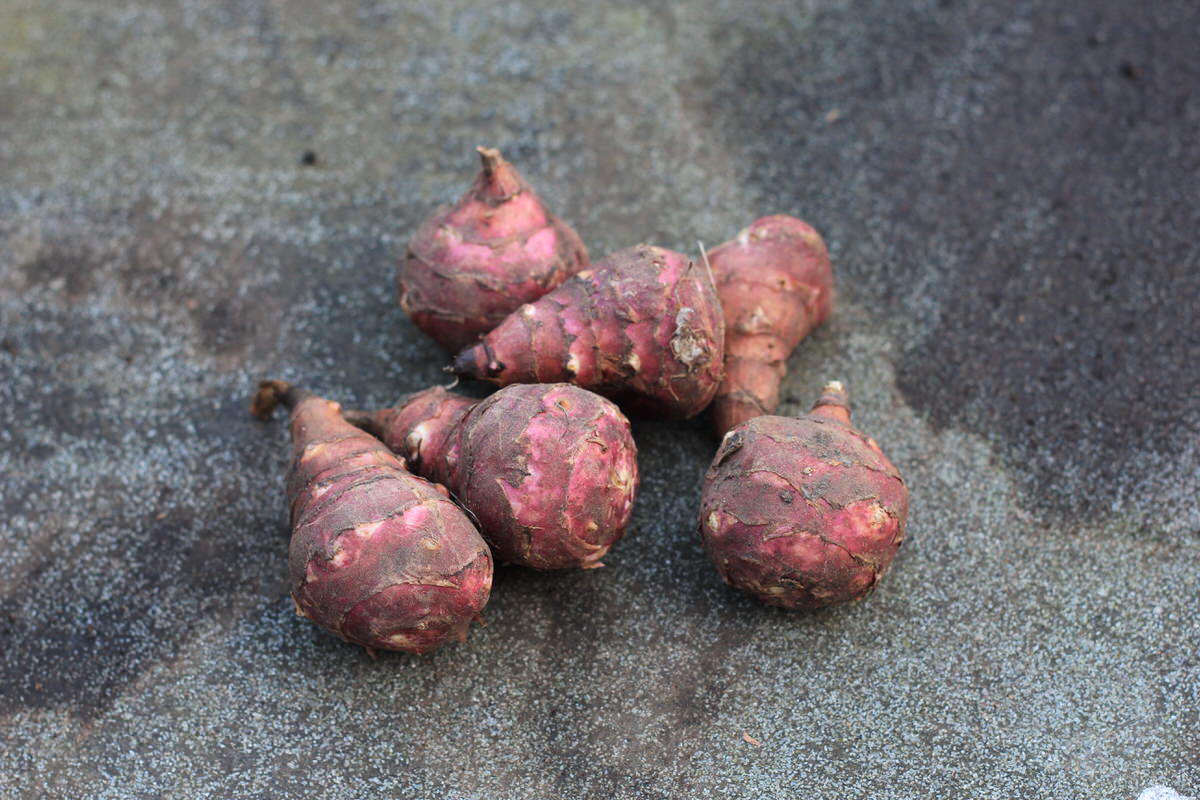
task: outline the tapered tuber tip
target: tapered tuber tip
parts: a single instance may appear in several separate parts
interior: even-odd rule
[[[473,189],[477,197],[489,199],[491,203],[504,202],[522,192],[525,188],[522,180],[512,165],[503,157],[497,148],[476,147],[481,159],[482,169]]]
[[[468,348],[459,352],[455,357],[452,364],[448,367],[448,371],[458,377],[472,377],[476,370],[477,364],[474,354],[475,348]]]
[[[291,409],[305,397],[312,394],[307,391],[296,387],[285,381],[279,380],[265,380],[260,383],[258,390],[252,399],[250,407],[251,413],[264,420],[269,418],[271,414],[278,405],[283,404],[286,408]]]
[[[482,167],[484,174],[490,178],[505,161],[500,151],[496,148],[492,148],[480,146],[475,148],[481,158]]]
[[[495,376],[503,369],[503,365],[498,363],[490,355],[485,345],[479,344],[463,350],[456,355],[449,371],[456,376],[464,378],[481,379]]]
[[[830,418],[850,425],[850,415],[851,409],[848,394],[840,381],[830,381],[823,387],[821,395],[813,406],[812,413]]]
[[[281,403],[292,387],[287,382],[279,380],[265,380],[259,383],[258,389],[251,402],[250,412],[261,419],[268,419],[275,408]]]

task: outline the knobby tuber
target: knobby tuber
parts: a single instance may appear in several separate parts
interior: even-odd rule
[[[457,354],[452,370],[460,376],[487,380],[502,386],[517,383],[570,382],[610,398],[629,412],[663,418],[688,418],[707,407],[721,381],[724,362],[724,320],[709,270],[676,252],[643,244],[615,252],[538,300],[521,307],[475,345]]]
[[[289,560],[292,594],[298,614],[348,640],[369,648],[424,653],[452,640],[461,641],[489,598],[493,567],[487,546],[465,514],[444,494],[445,490],[409,473],[401,462],[382,442],[342,419],[340,405],[279,381],[262,383],[251,410],[264,418],[281,402],[290,409],[293,459],[288,481],[292,535]]]
[[[472,513],[499,560],[540,569],[599,566],[599,560],[623,534],[630,516],[638,481],[635,444],[627,420],[613,403],[577,386],[562,384],[512,384],[480,402],[436,387],[410,396],[396,407],[372,412],[346,411],[346,418],[378,436],[417,473],[447,486],[459,501]]]
[[[565,278],[588,265],[587,251],[575,231],[548,211],[536,194],[497,149],[479,148],[483,168],[468,192],[453,206],[439,209],[420,226],[410,243],[398,277],[400,304],[419,328],[452,353],[458,351],[501,322],[512,311],[559,285]]]
[[[798,343],[829,316],[832,298],[832,273],[827,248],[818,232],[802,220],[782,214],[760,218],[733,239],[718,246],[708,253],[726,324],[725,357],[725,377],[713,402],[712,420],[719,435],[754,416],[774,413],[779,404],[779,386],[786,373],[786,360]]]
[[[699,528],[703,544],[727,583],[751,593],[770,604],[791,608],[813,608],[860,598],[875,586],[903,541],[908,499],[906,486],[895,466],[884,456],[875,442],[851,426],[847,395],[838,382],[828,384],[810,414],[800,419],[769,415],[754,417],[727,433],[707,473],[702,494]]]

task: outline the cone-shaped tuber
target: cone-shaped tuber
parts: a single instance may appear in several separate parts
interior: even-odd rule
[[[559,285],[565,278],[588,265],[587,251],[575,231],[548,211],[531,188],[496,149],[478,147],[483,167],[471,188],[454,206],[439,209],[419,227],[400,266],[398,283],[400,304],[419,328],[452,353],[457,351],[500,323],[510,312]]]
[[[599,566],[599,560],[623,534],[630,516],[638,481],[635,446],[628,421],[612,402],[571,384],[520,384],[509,386],[479,402],[435,387],[408,397],[398,407],[371,412],[346,411],[346,418],[378,436],[419,474],[446,485],[475,518],[499,560],[540,569]]]
[[[292,593],[298,613],[343,638],[369,648],[424,653],[452,640],[464,640],[469,626],[489,599],[493,565],[487,546],[464,513],[438,487],[405,471],[403,463],[378,440],[343,420],[339,405],[277,380],[262,383],[251,410],[264,418],[281,402],[291,410],[293,461],[288,480],[292,533],[289,557]]]
[[[688,418],[708,406],[721,380],[724,355],[724,321],[709,271],[676,252],[643,244],[615,252],[538,300],[521,307],[477,344],[457,354],[452,370],[460,376],[487,380],[502,386],[514,383],[570,382],[610,398],[629,412],[662,418]]]
[[[786,373],[786,360],[798,343],[829,316],[832,298],[832,271],[826,246],[817,231],[803,221],[783,214],[759,218],[734,239],[718,246],[708,253],[726,324],[725,377],[713,402],[712,420],[719,435],[754,416],[774,413],[779,404],[779,386]]]
[[[699,529],[703,544],[727,583],[751,593],[768,603],[789,608],[812,608],[853,600],[866,595],[877,583],[902,543],[909,495],[900,474],[875,443],[850,425],[848,398],[840,383],[829,383],[807,417],[758,416],[734,428],[725,437],[707,473],[702,494]]]

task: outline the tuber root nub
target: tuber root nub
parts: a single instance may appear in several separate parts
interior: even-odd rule
[[[252,414],[262,419],[268,419],[276,407],[281,404],[288,409],[294,408],[301,400],[312,395],[306,390],[298,388],[287,382],[280,380],[265,380],[260,383],[258,390],[252,399],[250,409]]]
[[[848,394],[840,381],[831,381],[824,386],[821,394],[813,406],[811,413],[827,417],[843,423],[849,426],[851,421],[851,407]]]

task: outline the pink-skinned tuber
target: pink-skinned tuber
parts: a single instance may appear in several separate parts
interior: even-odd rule
[[[707,473],[702,493],[699,529],[703,544],[725,581],[771,604],[793,609],[809,609],[854,600],[872,591],[903,542],[908,502],[907,487],[896,468],[873,441],[851,426],[848,398],[840,383],[830,382],[807,417],[791,418],[771,415],[757,416],[727,432]]]
[[[287,483],[292,531],[289,560],[292,594],[298,614],[350,641],[368,648],[424,653],[451,641],[462,641],[489,598],[494,564],[487,546],[463,511],[446,496],[445,490],[407,472],[402,462],[383,443],[343,419],[339,405],[280,381],[265,381],[252,402],[251,411],[265,419],[280,402],[291,411],[293,459]]]
[[[623,535],[631,513],[638,480],[636,449],[627,420],[613,403],[577,386],[561,384],[519,384],[506,387],[480,402],[436,387],[411,395],[395,407],[371,412],[346,411],[346,419],[374,434],[404,458],[413,471],[448,487],[458,501],[473,514],[499,561],[541,569],[600,566],[600,560]]]
[[[452,369],[459,376],[490,381],[496,384],[570,382],[609,398],[631,413],[666,419],[688,418],[704,410],[715,394],[723,373],[725,332],[720,303],[707,268],[676,252],[652,246],[640,245],[613,253],[533,303],[524,305],[474,345],[456,356]]]
[[[725,377],[713,402],[712,419],[718,435],[755,416],[774,413],[779,404],[779,387],[786,373],[786,359],[804,337],[825,321],[830,312],[832,299],[832,270],[826,245],[817,231],[804,221],[783,214],[759,218],[735,237],[707,253],[724,312],[726,328],[725,353]]]
[[[436,210],[419,228],[410,243],[398,275],[399,302],[418,327],[450,352],[458,351],[494,327],[519,306],[540,297],[589,263],[586,249],[575,231],[548,211],[533,190],[496,149],[480,147],[482,169],[469,191],[454,205]]]

